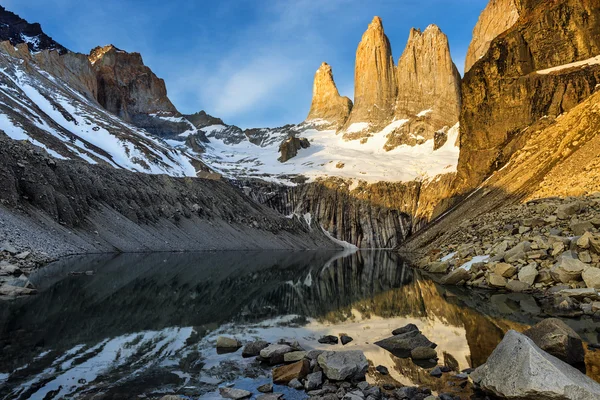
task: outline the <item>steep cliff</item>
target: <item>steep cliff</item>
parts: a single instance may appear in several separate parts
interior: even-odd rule
[[[112,45],[97,47],[90,52],[89,59],[97,75],[97,83],[98,89],[97,100],[106,109],[123,119],[160,137],[175,137],[182,133],[193,130],[193,126],[179,113],[167,96],[167,90],[164,81],[156,76],[151,69],[144,65],[141,55],[137,53],[129,53],[121,50]]]
[[[310,110],[305,123],[311,124],[315,124],[322,129],[337,129],[344,125],[349,116],[352,109],[352,102],[349,98],[340,96],[337,88],[335,84],[331,67],[327,63],[323,63],[317,71],[315,75],[313,89],[313,96]]]
[[[457,188],[461,192],[476,187],[493,171],[502,166],[511,155],[520,132],[544,116],[557,116],[571,109],[594,92],[600,76],[600,65],[592,58],[600,54],[600,4],[594,0],[542,1],[521,1],[521,16],[514,26],[493,40],[487,53],[466,74],[462,84],[463,102],[461,113],[461,153],[458,170]],[[571,63],[589,60],[580,64]]]
[[[486,54],[490,46],[491,41],[514,25],[518,19],[520,14],[520,0],[491,0],[481,14],[477,23],[473,31],[473,37],[466,56],[464,73],[468,72],[475,63]]]
[[[356,54],[354,106],[347,122],[342,130],[345,139],[352,140],[371,136],[369,132],[377,132],[386,125],[392,119],[397,91],[395,75],[395,69],[390,42],[385,34],[381,18],[374,17],[358,46]]]
[[[458,121],[460,110],[460,75],[452,60],[447,36],[435,25],[431,25],[423,32],[413,28],[410,33],[407,45],[398,62],[397,71],[397,79],[398,93],[395,109],[394,120],[408,120],[406,123],[390,132],[387,137],[386,148],[390,150],[402,144],[415,144],[417,139],[424,141],[432,139],[436,131],[454,126]]]

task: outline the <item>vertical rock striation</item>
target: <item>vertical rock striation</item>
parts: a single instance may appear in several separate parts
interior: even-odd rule
[[[433,139],[435,133],[445,127],[450,128],[458,122],[460,111],[460,85],[461,77],[452,60],[447,36],[435,25],[431,25],[423,32],[413,28],[410,33],[407,45],[398,62],[397,75],[398,94],[396,103],[394,116],[395,120],[407,120],[409,121],[389,134],[386,148],[390,150],[401,144],[411,144],[411,139],[419,137],[423,140]]]
[[[491,0],[483,11],[473,31],[473,36],[472,41],[468,49],[465,62],[465,73],[469,71],[474,64],[482,57],[486,54],[493,39],[513,26],[517,21],[520,14],[519,0]]]
[[[322,63],[315,75],[311,108],[306,123],[319,123],[319,127],[328,127],[337,129],[344,125],[349,116],[352,109],[352,102],[349,98],[340,96],[333,77],[331,66],[326,63]]]
[[[363,36],[356,53],[354,106],[348,120],[343,129],[345,139],[351,140],[368,136],[368,127],[372,132],[383,127],[390,121],[393,115],[397,91],[394,62],[390,43],[385,33],[380,16],[374,18]]]

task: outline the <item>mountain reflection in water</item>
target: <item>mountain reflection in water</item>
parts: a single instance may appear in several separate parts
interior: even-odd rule
[[[38,271],[31,279],[41,291],[37,296],[2,303],[0,310],[0,398],[133,398],[140,395],[158,399],[165,393],[180,393],[194,397],[211,397],[219,384],[232,381],[266,382],[269,372],[250,359],[242,360],[240,353],[217,355],[214,344],[219,334],[233,335],[244,341],[259,338],[273,342],[283,338],[298,340],[303,347],[341,350],[342,345],[327,347],[316,342],[321,335],[346,333],[355,339],[343,349],[362,349],[372,365],[368,378],[371,382],[397,382],[408,385],[424,385],[436,390],[446,387],[446,377],[437,379],[408,359],[399,359],[372,343],[391,335],[391,330],[413,322],[436,344],[441,363],[457,364],[460,369],[482,365],[508,329],[523,330],[538,321],[539,308],[534,297],[520,294],[499,294],[442,288],[405,265],[395,253],[380,251],[349,253],[314,252],[215,252],[184,254],[146,254],[71,258]],[[597,343],[596,323],[584,317],[579,320],[565,320],[587,341]],[[586,356],[587,374],[599,380],[600,357],[588,352]],[[385,378],[373,371],[376,365],[388,366],[391,375]],[[94,276],[72,276],[69,272],[95,270]]]

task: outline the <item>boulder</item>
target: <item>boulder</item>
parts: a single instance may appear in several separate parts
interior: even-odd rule
[[[270,344],[265,341],[259,340],[252,342],[245,345],[242,351],[242,356],[245,358],[250,357],[254,357],[260,355],[260,352]]]
[[[269,383],[270,384],[265,384],[258,387],[257,390],[262,393],[269,393],[273,392],[273,385]]]
[[[499,288],[505,288],[508,282],[507,279],[495,273],[491,273],[487,278],[487,283],[492,287]]]
[[[552,278],[557,282],[566,283],[580,281],[582,273],[588,266],[580,261],[577,256],[570,252],[564,252],[550,270]]]
[[[428,347],[433,348],[438,347],[419,331],[410,331],[405,333],[393,336],[389,338],[374,343],[395,355],[402,358],[406,358],[410,356],[412,350],[418,347]]]
[[[217,338],[216,347],[219,349],[237,349],[242,346],[241,345],[241,344],[237,339],[224,336],[220,336]]]
[[[518,280],[511,280],[509,281],[508,281],[505,288],[510,291],[513,292],[520,293],[528,290],[532,287],[529,284],[522,282]]]
[[[587,288],[600,289],[600,269],[593,267],[589,267],[582,272],[582,278],[585,283]]]
[[[600,385],[576,369],[542,350],[528,337],[510,329],[488,359],[486,363],[475,370],[471,375],[473,382],[485,391],[505,399],[534,399],[538,400],[555,399],[590,400],[600,398]]]
[[[497,263],[494,269],[494,273],[505,278],[512,278],[517,272],[517,267],[514,266],[510,264],[504,263]]]
[[[304,389],[304,385],[296,378],[293,378],[288,384],[288,386],[294,389],[299,390]]]
[[[573,215],[577,214],[582,208],[582,205],[578,202],[574,202],[568,204],[562,205],[558,207],[556,213],[558,218],[562,220],[564,220],[568,219]]]
[[[223,398],[238,400],[252,397],[252,393],[248,391],[240,389],[230,388],[219,388],[219,391],[222,398]]]
[[[591,222],[587,221],[583,221],[585,222],[571,222],[570,227],[573,232],[576,236],[581,236],[592,231],[594,227]]]
[[[329,335],[325,336],[324,336],[319,339],[318,342],[322,344],[328,344],[333,345],[338,344],[339,340],[337,336]]]
[[[590,239],[594,236],[589,232],[585,232],[585,233],[581,235],[582,236],[578,238],[576,242],[577,246],[583,249],[588,249],[590,246]]]
[[[284,395],[283,393],[266,393],[268,394],[263,394],[257,397],[257,400],[276,400],[283,399]]]
[[[519,260],[525,260],[527,256],[527,252],[531,251],[531,242],[525,241],[518,244],[509,250],[504,254],[504,261],[507,263],[511,263],[515,262]]]
[[[321,387],[323,383],[323,373],[322,371],[318,371],[307,375],[305,385],[305,389],[308,391],[315,390]]]
[[[544,320],[522,333],[533,340],[535,344],[543,350],[569,364],[575,364],[584,362],[585,355],[581,338],[575,331],[559,319],[553,318],[549,318]]]
[[[345,351],[337,352],[327,351],[322,353],[318,358],[319,365],[328,379],[336,381],[353,380],[363,380],[369,365],[367,360],[362,351]]]
[[[449,267],[449,263],[447,262],[430,262],[425,269],[429,272],[431,273],[438,274],[446,274]]]
[[[519,281],[527,284],[531,286],[532,285],[534,284],[536,279],[538,275],[538,271],[536,265],[534,264],[530,264],[520,269],[518,273],[518,277]]]
[[[597,254],[600,254],[600,236],[591,236],[593,237],[589,238],[589,242],[591,250]]]
[[[470,280],[471,276],[470,272],[463,268],[457,268],[451,272],[443,278],[442,277],[441,283],[445,285],[455,285],[462,281],[466,281]]]
[[[424,360],[435,359],[437,358],[437,354],[436,350],[430,347],[417,347],[411,351],[411,358],[415,360]]]
[[[284,362],[288,363],[295,362],[299,361],[305,358],[307,353],[304,351],[292,351],[294,352],[285,353],[284,356]]]
[[[403,327],[396,329],[393,332],[392,330],[392,335],[398,335],[413,331],[415,331],[419,332],[419,328],[414,324],[411,323]]]
[[[353,338],[349,336],[345,335],[340,335],[340,340],[343,346],[353,341]]]
[[[284,354],[291,352],[295,349],[287,345],[283,344],[271,344],[265,348],[260,351],[260,357],[264,359],[269,360],[271,364],[276,364],[284,362]]]
[[[274,383],[283,383],[287,384],[294,379],[302,379],[306,377],[310,371],[310,364],[308,360],[302,360],[292,364],[280,366],[273,369],[272,374]]]

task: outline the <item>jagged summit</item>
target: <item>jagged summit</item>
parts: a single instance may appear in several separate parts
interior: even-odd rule
[[[319,123],[321,127],[332,127],[336,129],[342,126],[347,119],[352,109],[352,102],[349,98],[340,96],[339,92],[335,83],[331,66],[327,63],[323,62],[315,74],[313,89],[313,97],[310,111],[307,118],[307,122]]]
[[[98,46],[91,50],[89,56],[90,63],[95,64],[99,60],[103,58],[107,53],[111,52],[128,53],[124,51],[111,44],[104,46]],[[138,53],[129,53],[135,55],[139,55],[141,60],[141,55]]]
[[[69,51],[65,48],[43,32],[39,23],[30,23],[11,12],[0,6],[0,41],[4,41],[8,40],[14,46],[22,43],[26,43],[30,51],[37,52],[44,50],[56,50],[63,55]]]

